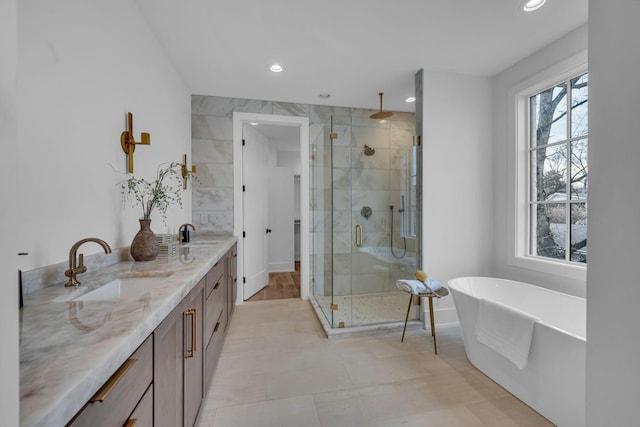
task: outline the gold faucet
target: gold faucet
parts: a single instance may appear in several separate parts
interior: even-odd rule
[[[70,278],[65,285],[66,287],[77,286],[81,284],[77,279],[75,275],[85,273],[87,270],[83,263],[83,254],[81,253],[76,257],[77,251],[81,245],[87,242],[94,242],[100,244],[106,253],[111,253],[111,248],[104,240],[96,238],[86,238],[77,242],[71,247],[69,255],[69,269],[64,272],[65,276]]]
[[[180,226],[178,230],[179,230],[178,235],[178,239],[180,243],[183,243],[183,240],[189,241],[188,234],[188,228],[189,226],[194,230],[192,231],[196,231],[196,230],[195,226],[189,223],[185,223]],[[187,237],[185,240],[185,235],[183,234],[183,230],[187,231],[186,235]]]

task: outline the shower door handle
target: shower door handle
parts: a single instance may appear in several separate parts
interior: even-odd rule
[[[361,247],[362,245],[362,225],[360,224],[356,224],[355,231],[355,243],[357,247]]]

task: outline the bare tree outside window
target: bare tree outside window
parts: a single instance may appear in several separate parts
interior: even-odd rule
[[[587,263],[587,229],[588,137],[588,74],[586,73],[558,84],[529,98],[530,114],[530,145],[529,150],[531,170],[530,206],[531,228],[531,254],[544,257],[580,263]]]

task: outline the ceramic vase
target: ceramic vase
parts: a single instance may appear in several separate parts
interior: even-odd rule
[[[152,261],[158,256],[159,250],[159,244],[154,233],[150,229],[151,220],[139,219],[140,229],[134,238],[131,244],[130,251],[131,255],[135,261]]]

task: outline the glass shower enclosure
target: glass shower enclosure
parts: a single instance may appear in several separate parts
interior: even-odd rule
[[[389,118],[382,120],[370,119],[372,110],[331,107],[331,116],[312,133],[311,144],[311,265],[312,297],[332,329],[385,324],[404,321],[409,301],[408,294],[397,289],[394,282],[401,278],[414,279],[414,271],[420,267],[419,196],[420,168],[419,149],[415,136],[415,113],[396,112]],[[418,307],[413,307],[408,315],[414,320],[419,317]]]

